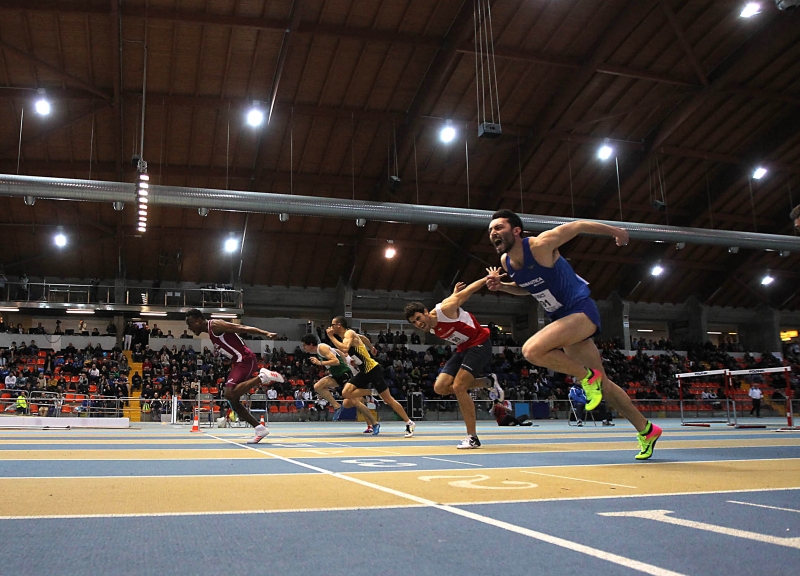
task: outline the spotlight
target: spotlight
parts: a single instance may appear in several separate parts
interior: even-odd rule
[[[734,246],[735,247],[730,247],[728,248],[728,252],[731,254],[737,254],[739,250],[739,248]]]
[[[676,250],[681,250],[685,248],[686,247],[686,243],[684,242],[680,242],[676,244]]]
[[[112,204],[114,210],[117,211],[121,211],[123,210],[125,205],[124,202],[116,201]]]
[[[67,245],[67,239],[65,235],[63,234],[64,233],[59,231],[55,236],[54,238],[54,242],[57,247],[62,248]]]
[[[147,204],[148,202],[148,197],[146,196],[140,196],[138,200],[140,203],[141,204]]]
[[[224,247],[225,251],[229,253],[233,253],[238,247],[238,243],[237,239],[233,238],[230,238],[225,241]]]
[[[146,205],[142,205],[144,206],[140,206],[139,213],[140,216],[142,216],[146,217],[147,215]]]
[[[664,270],[664,269],[661,265],[655,264],[657,265],[653,266],[650,272],[652,276],[656,276],[656,277],[662,274]]]
[[[36,197],[32,196],[24,196],[23,199],[26,206],[34,206],[36,202]]]
[[[51,110],[51,106],[49,102],[46,98],[46,94],[44,89],[40,89],[37,91],[40,97],[35,103],[35,110],[39,115],[46,116],[50,114]]]
[[[145,173],[141,173],[139,176],[140,181],[145,182],[149,182],[149,175]]]
[[[440,132],[440,140],[444,143],[448,143],[452,142],[455,138],[456,134],[456,130],[448,123]]]
[[[740,13],[740,18],[749,18],[756,15],[760,13],[760,4],[753,2],[751,2],[746,4]]]
[[[782,257],[787,257],[791,255],[791,252],[787,250],[782,250],[779,252],[779,256]]]
[[[142,233],[146,232],[146,227],[141,225],[138,227],[138,231]]]
[[[198,214],[202,217],[207,217],[209,213],[209,209],[204,207],[200,207],[199,209],[198,207]]]
[[[610,158],[613,153],[613,149],[608,145],[604,145],[599,148],[597,155],[600,160],[606,160]]]
[[[287,222],[289,219],[289,214],[287,213],[280,213],[279,216],[279,221],[282,222]]]
[[[427,228],[429,232],[435,232],[438,228],[438,224],[434,223],[430,223]]]
[[[760,180],[762,178],[766,175],[767,171],[765,168],[761,167],[757,167],[753,173],[752,178],[756,180]]]
[[[767,272],[763,278],[761,280],[761,285],[766,286],[770,285],[774,282],[774,278],[771,276],[769,272]]]
[[[355,222],[357,227],[364,227],[366,224],[366,219],[362,218],[357,218]]]
[[[258,127],[263,123],[264,119],[264,114],[262,110],[258,107],[258,102],[254,102],[253,107],[248,112],[246,118],[248,124],[253,127]]]
[[[393,246],[393,240],[389,240],[387,241],[389,245],[386,249],[385,252],[385,256],[388,260],[389,259],[393,258],[396,254],[396,250]]]

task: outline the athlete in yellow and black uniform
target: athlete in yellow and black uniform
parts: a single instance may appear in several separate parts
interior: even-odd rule
[[[359,372],[344,387],[342,393],[343,398],[354,400],[371,394],[374,388],[383,401],[394,410],[397,415],[406,423],[405,438],[411,438],[414,433],[415,423],[410,420],[405,410],[392,396],[385,382],[383,368],[370,354],[361,338],[356,332],[348,328],[346,319],[340,315],[332,320],[331,325],[326,331],[330,340],[337,349],[355,359]],[[371,424],[374,436],[380,432],[380,424],[376,422]]]

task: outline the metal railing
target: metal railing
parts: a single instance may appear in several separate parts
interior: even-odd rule
[[[126,285],[119,287],[112,285],[72,283],[32,282],[24,283],[7,281],[0,285],[0,301],[9,302],[17,302],[75,304],[110,304],[141,305],[164,307],[182,307],[243,308],[242,290],[224,287],[184,288],[134,286]],[[118,289],[124,292],[124,302],[117,300]]]

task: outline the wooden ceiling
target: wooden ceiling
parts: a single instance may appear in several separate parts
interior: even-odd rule
[[[133,182],[132,155],[139,150],[145,45],[147,49],[143,153],[154,183],[487,209],[508,208],[525,213],[784,234],[794,234],[787,212],[800,201],[800,14],[779,12],[770,0],[762,0],[762,13],[748,20],[738,16],[744,0],[490,0],[503,137],[478,139],[473,0],[4,0],[0,5],[0,173]],[[333,287],[341,277],[362,289],[432,290],[438,281],[472,280],[497,259],[484,231],[371,222],[359,229],[354,221],[218,212],[203,218],[193,209],[153,208],[147,233],[137,234],[135,210],[114,211],[111,205],[40,201],[30,208],[19,198],[0,198],[1,263],[7,275],[114,278],[122,261],[128,278],[212,282],[227,282],[240,261],[223,253],[222,240],[247,228],[241,273],[243,284]],[[800,256],[689,245],[679,252],[673,245],[636,242],[619,249],[610,241],[580,237],[562,250],[601,300],[615,290],[624,298],[649,302],[681,302],[693,295],[712,305],[800,308]],[[255,130],[243,120],[253,101],[259,101],[270,122]],[[36,116],[32,102],[43,87],[54,108],[48,117]],[[595,151],[607,138],[619,163],[620,192],[614,160],[599,162]],[[52,243],[54,227],[61,225],[71,239],[68,248],[58,253]],[[459,132],[453,144],[441,144],[437,133],[448,119]],[[757,163],[770,169],[764,180],[751,181],[749,177]],[[778,280],[767,290],[758,281],[767,268]],[[386,261],[382,249],[393,239],[399,256]],[[647,271],[657,260],[667,271],[656,280]],[[399,175],[403,183],[397,191],[387,187],[388,175]],[[664,199],[668,209],[656,211],[652,201]]]

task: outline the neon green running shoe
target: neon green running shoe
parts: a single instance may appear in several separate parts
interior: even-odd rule
[[[663,430],[657,425],[650,423],[651,428],[649,432],[645,434],[641,433],[636,434],[640,447],[640,453],[634,457],[638,460],[644,460],[648,459],[652,456],[656,443],[662,434]]]
[[[602,380],[602,374],[598,371],[590,368],[590,372],[584,378],[579,381],[585,393],[587,400],[585,407],[585,410],[589,411],[593,410],[599,405],[602,400],[602,392],[601,388]]]

